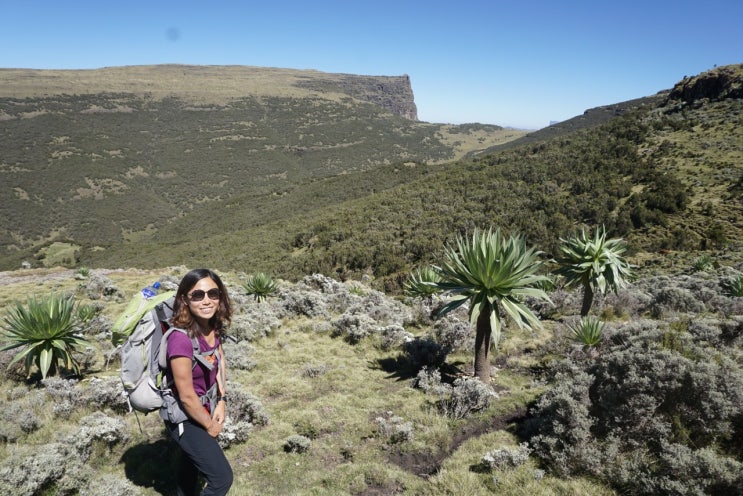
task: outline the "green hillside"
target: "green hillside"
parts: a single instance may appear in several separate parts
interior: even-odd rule
[[[346,277],[373,274],[389,289],[396,289],[412,267],[434,261],[448,238],[476,227],[492,225],[519,232],[549,255],[560,238],[586,225],[604,224],[612,235],[626,237],[636,260],[649,267],[668,266],[712,249],[721,257],[736,258],[741,251],[741,201],[743,130],[741,123],[741,66],[728,66],[679,82],[674,89],[656,95],[587,111],[584,115],[529,135],[485,125],[446,126],[411,121],[377,105],[348,97],[337,101],[328,97],[248,96],[220,105],[199,106],[182,98],[151,99],[131,93],[4,100],[6,106],[36,117],[1,121],[7,128],[2,172],[16,183],[2,189],[3,203],[14,215],[5,217],[2,226],[4,251],[0,267],[15,268],[25,259],[44,264],[44,247],[65,240],[78,247],[70,263],[95,267],[156,267],[200,264],[245,271],[264,270],[292,280],[314,271]],[[313,92],[324,85],[335,99],[341,83],[314,83]],[[84,113],[93,106],[114,110]]]
[[[323,74],[312,71],[288,71],[255,68],[158,66],[78,71],[0,71],[0,130],[2,137],[0,167],[3,177],[0,200],[6,213],[0,225],[0,242],[4,246],[0,267],[17,268],[23,259],[33,261],[45,256],[47,246],[63,241],[80,247],[82,257],[96,247],[118,246],[137,240],[167,224],[185,218],[201,205],[243,222],[245,213],[227,209],[249,198],[266,200],[284,196],[316,180],[372,169],[387,164],[408,162],[443,163],[479,149],[522,136],[523,132],[482,125],[461,128],[418,122],[409,78]],[[116,265],[114,254],[106,262]],[[171,238],[170,243],[185,241]]]
[[[743,133],[741,110],[743,99],[724,96],[685,103],[668,93],[626,105],[608,117],[606,110],[596,110],[603,118],[577,118],[586,124],[566,123],[561,132],[539,139],[529,136],[526,143],[437,167],[421,164],[396,165],[314,181],[282,197],[233,199],[225,204],[243,215],[209,218],[220,234],[210,238],[214,247],[205,254],[202,239],[188,241],[188,221],[165,226],[153,239],[181,239],[176,254],[165,242],[144,246],[120,246],[92,254],[85,262],[95,266],[116,259],[125,266],[141,264],[151,267],[192,260],[245,270],[268,270],[287,278],[317,272],[350,276],[370,273],[384,280],[387,289],[396,289],[412,267],[435,260],[447,240],[474,227],[492,225],[525,234],[529,242],[550,254],[560,238],[586,225],[605,224],[611,234],[628,238],[633,256],[647,268],[669,266],[713,249],[719,257],[739,257],[742,238],[741,192]],[[195,209],[196,217],[206,217],[208,213]]]

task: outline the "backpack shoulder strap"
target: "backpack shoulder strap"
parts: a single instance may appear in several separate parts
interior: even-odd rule
[[[200,363],[204,366],[211,371],[214,367],[211,362],[208,361],[206,357],[214,355],[215,349],[208,352],[201,352],[197,337],[190,340],[192,341],[194,360],[194,367],[196,362]]]
[[[161,351],[158,357],[158,364],[161,370],[165,370],[167,367],[167,339],[172,333],[176,331],[186,332],[182,330],[172,327],[168,327],[168,329],[164,332],[161,340],[162,344],[161,347]]]
[[[202,353],[197,338],[191,338],[193,353],[193,367],[195,367],[196,363],[199,363],[211,370],[215,367],[205,358],[214,354],[214,350],[208,352]],[[163,347],[163,352],[160,353],[159,357],[159,367],[164,370],[167,368],[167,338],[174,332],[180,332],[186,335],[188,335],[186,330],[170,326],[163,335],[162,342],[165,343]]]

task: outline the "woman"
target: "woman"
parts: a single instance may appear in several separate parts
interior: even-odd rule
[[[186,332],[171,331],[167,336],[167,353],[168,367],[166,375],[172,389],[171,403],[160,411],[169,434],[182,449],[182,459],[178,479],[177,495],[196,495],[198,474],[202,474],[207,483],[201,495],[226,495],[232,484],[233,474],[230,465],[216,439],[224,426],[226,401],[224,357],[220,340],[224,332],[224,327],[230,320],[232,311],[227,291],[221,280],[213,271],[206,269],[195,269],[186,274],[180,282],[175,298],[171,326]],[[209,401],[206,396],[210,389],[217,394]]]

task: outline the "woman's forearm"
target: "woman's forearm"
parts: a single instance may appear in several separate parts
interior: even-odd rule
[[[180,395],[181,404],[189,418],[203,426],[207,430],[212,421],[211,417],[202,404],[200,399],[194,392],[191,394]]]

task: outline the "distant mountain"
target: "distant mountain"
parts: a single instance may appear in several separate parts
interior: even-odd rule
[[[251,95],[282,97],[315,97],[337,101],[350,97],[361,101],[373,103],[407,119],[417,120],[417,110],[408,76],[366,76],[285,69],[242,66],[211,66],[155,65],[142,66],[111,67],[92,70],[58,70],[0,69],[1,96],[13,98],[36,98],[57,95],[127,94],[157,100],[174,97],[197,104],[222,104]],[[18,113],[3,108],[2,118],[10,118]]]
[[[0,238],[4,247],[1,268],[17,268],[24,259],[33,265],[66,262],[93,267],[151,267],[205,265],[248,272],[262,270],[290,279],[315,271],[347,278],[372,273],[384,289],[397,290],[411,268],[435,261],[448,240],[477,226],[495,226],[521,234],[547,254],[554,254],[560,238],[583,227],[605,224],[611,235],[627,238],[634,262],[651,271],[685,263],[702,253],[722,259],[741,258],[743,238],[743,101],[737,93],[743,69],[738,65],[717,68],[650,96],[588,110],[584,114],[532,133],[475,124],[451,126],[418,122],[379,103],[394,100],[401,108],[412,99],[390,96],[382,79],[379,94],[365,76],[352,85],[353,76],[268,69],[263,82],[255,75],[242,97],[218,88],[235,85],[236,77],[213,83],[203,94],[174,78],[172,65],[162,69],[178,92],[170,94],[152,81],[124,77],[127,68],[116,69],[122,80],[111,79],[104,93],[67,92],[44,96],[38,88],[26,97],[18,93],[0,98],[0,128],[3,134],[0,197],[4,210]],[[218,72],[218,68],[188,68],[194,71]],[[150,94],[131,88],[153,88]]]
[[[0,268],[14,268],[24,259],[36,264],[49,255],[48,248],[61,242],[75,247],[65,263],[84,259],[90,252],[140,241],[164,226],[185,218],[200,206],[209,205],[210,212],[225,212],[225,204],[275,201],[314,181],[343,174],[351,174],[390,164],[423,163],[431,165],[452,161],[469,152],[522,136],[523,132],[482,125],[465,127],[419,122],[409,77],[366,76],[238,66],[165,66],[118,67],[93,70],[0,70],[0,171],[3,176],[0,194],[4,214],[0,224]],[[235,223],[253,225],[266,221],[265,213],[257,220],[252,212],[238,214]],[[334,193],[323,205],[365,193],[351,189]],[[380,189],[396,177],[389,176],[388,180],[374,183]],[[205,229],[204,236],[216,234]]]

